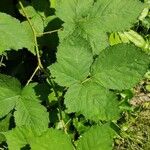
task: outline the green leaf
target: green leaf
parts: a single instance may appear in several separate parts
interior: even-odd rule
[[[27,144],[29,144],[32,150],[38,150],[36,149],[43,150],[55,150],[53,149],[60,150],[73,150],[73,147],[69,138],[66,134],[61,131],[53,129],[47,129],[47,131],[43,133],[39,136],[29,128],[25,127],[18,127],[8,132],[3,133],[5,136],[6,137],[9,149],[10,150],[19,150]]]
[[[86,121],[84,117],[83,119],[76,118],[73,119],[73,124],[76,129],[77,130],[79,135],[80,135],[89,130],[90,126],[86,126],[87,120]]]
[[[96,1],[92,10],[91,8],[90,14],[90,18],[92,18],[91,22],[92,21],[93,21],[91,27],[97,26],[98,28],[98,25],[100,29],[105,32],[112,32],[125,30],[130,28],[136,21],[138,17],[144,8],[144,6],[140,1],[136,0],[97,0],[97,3]]]
[[[49,0],[50,2],[50,4],[51,8],[55,8],[56,6],[56,0]]]
[[[35,16],[36,15],[42,16],[40,17],[44,19],[43,20],[48,16],[50,15],[50,5],[49,0],[44,0],[40,1],[34,0],[28,1],[24,0],[20,0],[23,5],[25,11],[28,17],[31,18]],[[25,16],[25,15],[21,8],[19,4],[18,3],[18,8],[20,13],[24,16]]]
[[[28,97],[38,101],[37,97],[38,97],[35,90],[36,87],[39,86],[38,83],[30,83],[28,86],[24,87],[22,91],[21,90],[21,95],[24,97]]]
[[[41,16],[37,15],[36,15],[31,19],[30,20],[37,34],[40,33],[38,34],[42,34],[44,30],[44,21]]]
[[[92,5],[95,2],[92,0],[84,0],[80,1],[76,0],[70,0],[69,2],[66,0],[56,0],[56,15],[60,18],[65,22],[70,23],[70,22],[75,23],[73,22],[77,21],[77,17],[81,19],[83,16],[88,14],[90,9],[91,9]]]
[[[5,118],[1,119],[0,120],[0,143],[6,140],[4,136],[1,132],[5,132],[9,130],[10,123],[10,119],[12,115],[10,114],[8,114]]]
[[[34,138],[35,135],[30,128],[23,126],[25,127],[17,127],[7,132],[4,132],[2,133],[5,137],[6,138],[9,150],[19,150],[27,144],[28,144],[28,139],[29,141]]]
[[[91,48],[87,42],[82,38],[78,37],[72,37],[71,35],[71,37],[59,45],[61,46],[58,47],[57,58],[57,63],[54,64],[49,68],[52,74],[52,76],[56,77],[55,81],[60,85],[65,86],[70,86],[71,84],[78,83],[85,79],[89,74],[89,69],[91,64],[93,60],[92,57]],[[77,43],[79,44],[76,44]]]
[[[117,99],[115,95],[111,92],[94,82],[92,81],[88,81],[82,84],[76,84],[71,86],[68,90],[65,96],[65,103],[67,108],[67,112],[71,113],[72,112],[76,112],[80,114],[83,114],[87,119],[96,120],[94,121],[103,120],[114,120],[118,119],[119,115],[119,109]]]
[[[37,12],[36,11],[29,1],[24,0],[20,0],[23,5],[25,11],[28,17],[31,18],[35,16],[36,14],[37,16]],[[20,13],[22,15],[25,17],[26,17],[20,5],[18,4],[17,6]]]
[[[32,25],[32,27],[33,27],[35,31],[38,36],[40,35],[41,36],[44,30],[44,22],[40,16],[38,15],[36,15],[30,19],[30,21]],[[21,23],[24,28],[26,33],[30,39],[30,40],[34,45],[33,47],[29,49],[31,53],[32,52],[34,55],[35,53],[35,38],[34,36],[36,35],[34,35],[31,27],[28,21],[24,21]]]
[[[41,105],[39,99],[36,97],[34,92],[32,88],[33,88],[33,85],[31,84],[23,89],[21,95],[20,99],[17,101],[16,106],[16,111],[14,115],[15,117],[15,121],[17,126],[21,126],[25,125],[29,127],[31,127],[36,130],[40,134],[41,132],[46,130],[48,126],[48,121],[49,121],[48,117],[48,113],[47,113],[45,108]]]
[[[47,130],[44,134],[41,135],[43,136],[35,137],[30,143],[31,149],[34,150],[40,149],[41,150],[55,150],[53,149],[58,150],[73,150],[73,147],[70,140],[68,136],[66,135],[61,131],[54,129],[56,130],[52,129]]]
[[[73,35],[77,33],[89,42],[92,48],[93,52],[93,54],[99,54],[100,51],[104,49],[108,46],[108,38],[106,33],[125,30],[130,28],[137,19],[140,14],[140,13],[144,7],[142,3],[137,0],[123,0],[125,1],[117,0],[96,0],[98,1],[90,0],[82,0],[84,1],[70,0],[68,3],[68,0],[57,0],[56,14],[58,17],[64,21],[64,31],[60,31],[59,34],[61,41],[65,40],[68,36]]]
[[[46,18],[44,15],[44,17],[41,15],[40,14],[36,9],[35,11],[34,4],[32,7],[31,3],[23,0],[20,1],[22,2],[24,9],[24,11],[22,9],[18,3],[18,6],[19,12],[25,17],[29,16],[27,17],[29,18],[33,28],[34,28],[36,33],[43,33],[44,29],[44,22]],[[32,33],[33,31],[31,30],[30,32]],[[25,14],[26,13],[27,16],[25,16]],[[31,28],[30,25],[29,28]],[[29,25],[28,21],[27,22]],[[25,11],[25,13],[24,12]]]
[[[107,124],[100,126],[94,126],[88,131],[80,137],[77,147],[77,150],[112,150],[113,138],[115,135],[115,131]]]
[[[28,48],[30,50],[34,48],[34,44],[33,44],[31,39],[26,32],[26,30],[18,20],[12,17],[11,16],[4,13],[0,13],[0,44],[0,54],[7,50],[11,50],[12,49],[16,50],[24,48]]]
[[[4,75],[0,74],[0,118],[5,116],[6,115],[15,107],[16,101],[19,97],[21,90],[21,86],[18,80],[16,80],[16,79],[9,76]]]
[[[148,68],[149,62],[149,56],[147,55],[138,48],[133,45],[125,44],[119,44],[108,48],[102,52],[101,53],[92,66],[92,78],[93,78],[101,85],[107,88],[111,89],[115,89],[119,90],[132,88],[136,84],[139,82],[144,75]]]
[[[15,121],[17,126],[21,126],[24,125],[32,128],[37,132],[40,134],[41,132],[46,130],[48,126],[49,119],[48,118],[48,114],[46,111],[45,107],[41,105],[39,99],[35,94],[34,89],[33,91],[34,85],[32,84],[22,89],[21,88],[19,81],[12,77],[0,74],[0,79],[0,117],[2,117],[10,112],[11,110],[15,108],[15,110],[16,110],[14,114],[15,116]]]
[[[41,132],[46,130],[48,126],[48,115],[45,108],[41,105],[35,100],[31,98],[27,98],[21,97],[23,98],[19,99],[18,103],[16,105],[16,111],[14,115],[16,124],[17,126],[21,126],[25,125],[26,126],[31,127],[35,130],[40,134]]]
[[[29,21],[24,21],[21,23],[24,28],[26,33],[30,39],[30,40],[34,45],[34,46],[27,50],[31,50],[29,51],[32,52],[34,54],[35,54],[35,44],[33,32],[28,22]]]

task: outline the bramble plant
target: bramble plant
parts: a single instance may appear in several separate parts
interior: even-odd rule
[[[150,62],[149,54],[149,43],[131,29],[137,21],[139,16],[147,6],[139,0],[49,0],[30,0],[18,0],[15,4],[17,15],[3,11],[0,12],[0,47],[1,61],[0,66],[7,69],[7,65],[9,61],[12,49],[18,59],[20,59],[18,54],[25,55],[36,59],[37,64],[27,59],[27,73],[20,68],[10,73],[2,69],[0,76],[0,116],[1,120],[0,129],[0,141],[10,150],[30,149],[35,150],[71,150],[75,149],[80,150],[111,150],[113,147],[113,138],[119,135],[116,127],[117,121],[121,116],[123,110],[121,106],[122,104],[118,96],[118,93],[132,88],[138,84],[148,70]],[[118,38],[122,37],[119,42],[112,38],[112,34],[117,34]],[[141,41],[138,46],[138,40]],[[36,78],[42,78],[40,81]],[[31,67],[35,67],[34,71]]]

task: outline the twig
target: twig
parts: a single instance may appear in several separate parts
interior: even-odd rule
[[[26,86],[31,82],[36,73],[39,69],[39,66],[37,66],[35,70],[28,81],[27,80]]]
[[[55,30],[49,31],[42,33],[37,33],[37,36],[43,36],[41,35],[51,34],[59,31],[63,29],[64,28],[59,28],[61,29],[57,29]]]
[[[5,64],[3,64],[3,60],[4,56],[3,54],[1,57],[0,63],[0,67],[3,66],[5,66]]]

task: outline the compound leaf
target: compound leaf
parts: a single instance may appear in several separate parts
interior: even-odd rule
[[[108,38],[106,33],[108,32],[112,32],[126,30],[130,28],[137,19],[137,18],[144,7],[143,7],[142,3],[137,0],[123,0],[125,1],[119,0],[97,0],[96,2],[93,0],[85,0],[81,1],[75,0],[70,0],[68,3],[68,0],[58,0],[57,2],[56,13],[57,16],[64,21],[64,31],[60,31],[59,34],[61,41],[65,40],[68,36],[69,35],[77,33],[91,44],[93,52],[93,54],[99,54],[100,51],[104,49],[108,46]]]
[[[48,121],[49,121],[48,117],[48,113],[47,113],[45,108],[40,103],[39,99],[35,94],[33,91],[33,87],[34,87],[32,84],[28,86],[23,89],[21,89],[21,86],[18,80],[12,77],[0,74],[0,117],[2,117],[8,114],[11,110],[15,108],[15,121],[17,126],[21,126],[23,125],[34,128],[39,134],[47,129],[48,125]]]
[[[88,81],[82,84],[76,84],[71,86],[68,90],[65,96],[65,103],[68,110],[66,111],[69,112],[76,112],[80,114],[83,114],[87,119],[96,120],[94,121],[103,120],[114,120],[118,118],[119,116],[119,109],[117,99],[115,95],[111,92],[99,85],[98,84],[91,81]]]
[[[102,52],[100,54],[92,66],[92,76],[103,86],[110,89],[115,89],[119,90],[132,88],[136,84],[137,84],[144,75],[148,68],[149,62],[149,56],[147,55],[138,48],[133,45],[125,44],[120,44],[108,48]]]
[[[70,85],[75,83],[80,82],[85,79],[89,74],[89,69],[91,64],[93,60],[91,51],[91,47],[89,45],[83,38],[77,37],[72,37],[72,35],[69,39],[60,44],[57,54],[57,62],[50,67],[50,70],[52,74],[52,76],[56,77],[55,81],[60,85],[65,86],[70,86]],[[76,44],[77,43],[79,44]]]
[[[116,133],[115,132],[110,126],[109,124],[104,124],[106,125],[98,126],[94,126],[84,134],[83,135],[79,140],[77,147],[77,150],[112,150],[113,139]]]

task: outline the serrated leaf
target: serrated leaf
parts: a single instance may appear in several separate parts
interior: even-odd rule
[[[65,103],[67,108],[67,112],[71,113],[72,112],[76,112],[80,114],[83,114],[87,119],[96,120],[94,121],[103,120],[114,120],[118,118],[119,116],[119,109],[117,99],[115,95],[111,92],[94,82],[92,81],[88,81],[83,84],[76,84],[71,86],[68,90],[65,96]]]
[[[34,17],[37,13],[33,6],[29,4],[31,3],[30,2],[25,0],[20,0],[23,5],[24,9],[24,10],[29,18],[30,18]],[[22,15],[25,17],[26,17],[20,5],[18,4],[17,6],[20,13]]]
[[[21,13],[24,17],[27,17],[28,16],[29,19],[30,19],[30,22],[31,22],[32,26],[34,29],[36,33],[43,33],[43,30],[44,30],[44,21],[46,18],[40,15],[40,13],[39,13],[35,10],[35,8],[30,4],[30,2],[27,2],[27,1],[22,0],[22,3],[24,8],[24,11],[22,9],[18,3],[18,8],[20,13]],[[25,12],[27,16],[25,16],[24,11],[25,11]],[[29,25],[29,28],[31,28],[30,25]],[[32,30],[30,32],[32,33],[33,32]],[[27,23],[29,24],[28,22]]]
[[[46,130],[48,126],[48,115],[45,108],[37,102],[38,101],[31,98],[26,98],[22,97],[18,102],[15,107],[16,111],[14,114],[15,120],[17,126],[21,126],[25,125],[26,126],[31,127],[35,130],[40,134],[41,132]]]
[[[35,17],[33,16],[37,15],[41,16],[41,18],[45,19],[46,17],[50,15],[50,5],[49,0],[41,0],[43,1],[31,0],[32,1],[21,0],[21,2],[23,5],[25,11],[28,17]],[[24,16],[25,16],[24,11],[23,13],[22,9],[18,3],[18,8],[20,13]]]
[[[35,88],[39,86],[38,83],[30,83],[28,86],[24,87],[22,91],[21,90],[21,94],[24,98],[25,97],[31,98],[38,101],[37,97],[38,97],[36,94]]]
[[[59,38],[60,36],[61,41],[66,39],[69,35],[73,34],[74,36],[74,32],[77,32],[82,37],[88,41],[91,45],[93,50],[93,54],[99,54],[99,52],[108,46],[108,38],[106,34],[108,32],[112,32],[125,30],[130,28],[132,25],[137,19],[137,18],[144,7],[143,7],[142,3],[137,0],[123,0],[125,1],[117,0],[96,0],[98,1],[90,0],[79,1],[75,0],[70,0],[68,3],[68,0],[57,0],[56,15],[61,19],[64,21],[64,31],[60,31]],[[134,6],[132,7],[129,6]]]
[[[23,127],[18,127],[8,132],[3,133],[5,136],[6,137],[9,149],[10,150],[18,150],[27,144],[29,144],[32,150],[38,150],[36,149],[43,150],[55,150],[53,149],[60,150],[73,150],[73,147],[69,138],[66,134],[61,131],[53,129],[47,129],[47,131],[42,133],[42,135],[38,136],[36,133],[31,130],[31,128]]]
[[[28,22],[29,21],[24,21],[21,23],[24,28],[26,33],[30,39],[30,40],[33,44],[34,46],[29,49],[28,49],[31,53],[35,54],[35,44],[33,32]]]
[[[79,135],[80,135],[89,130],[90,127],[88,126],[86,126],[86,120],[85,119],[81,120],[77,118],[74,118],[73,120],[73,124],[76,129],[77,130]]]
[[[0,117],[2,117],[7,114],[13,109],[15,109],[16,110],[14,114],[15,114],[15,121],[17,126],[21,126],[24,125],[29,127],[34,128],[34,130],[40,134],[41,132],[46,130],[48,126],[49,119],[48,118],[48,113],[47,113],[45,108],[41,105],[38,96],[37,98],[35,94],[33,91],[33,86],[32,84],[22,89],[21,88],[19,81],[12,77],[0,74],[0,91],[1,89],[0,96]]]
[[[42,34],[44,30],[44,21],[40,15],[36,15],[31,19],[29,20],[31,21],[33,28],[34,28],[36,33],[38,34]]]
[[[94,24],[97,24],[97,27],[101,28],[102,31],[107,32],[112,32],[124,30],[129,29],[132,25],[137,19],[140,14],[144,8],[144,6],[140,1],[136,0],[97,0],[94,5],[93,9],[91,9],[90,16],[91,19],[92,17],[92,27],[96,25]]]
[[[9,76],[4,75],[0,74],[0,118],[4,117],[6,115],[14,108],[16,103],[16,99],[18,99],[21,91],[21,86],[18,80],[16,80],[16,79]]]
[[[49,67],[52,74],[52,76],[56,77],[55,81],[60,85],[65,86],[70,86],[70,85],[75,83],[80,82],[85,79],[89,74],[89,69],[91,64],[93,60],[91,51],[91,47],[89,45],[83,38],[77,37],[72,37],[71,35],[70,39],[67,40],[60,44],[57,55],[57,63],[56,63]],[[76,42],[78,43],[76,46]]]
[[[27,144],[28,144],[28,139],[29,141],[34,138],[35,135],[30,128],[23,126],[25,127],[17,127],[7,132],[4,132],[2,133],[5,137],[6,138],[9,150],[19,150]]]
[[[133,45],[125,44],[119,44],[108,48],[102,52],[101,53],[92,66],[92,77],[96,79],[100,85],[110,89],[118,89],[116,90],[128,89],[136,85],[144,75],[148,68],[149,62],[149,56],[147,55],[138,48]]]
[[[94,126],[81,137],[80,138],[77,146],[77,150],[112,150],[113,139],[115,135],[115,131],[107,124],[100,126]]]
[[[32,26],[34,29],[37,35],[40,34],[40,36],[43,32],[44,28],[44,23],[42,19],[39,15],[35,15],[31,20],[30,18],[30,21],[32,25]],[[30,40],[33,44],[34,46],[28,50],[32,53],[35,54],[35,37],[34,36],[36,35],[34,35],[31,27],[29,23],[27,22],[29,21],[24,21],[21,23],[22,25],[25,29],[26,34],[27,34],[30,39]]]
[[[10,119],[12,115],[10,114],[9,114],[4,118],[0,119],[0,143],[6,140],[3,134],[1,134],[1,132],[5,132],[9,130],[10,123]]]
[[[14,114],[15,118],[15,121],[17,126],[21,126],[25,125],[34,129],[40,134],[41,132],[46,130],[48,126],[48,113],[47,113],[45,108],[41,105],[39,100],[35,94],[34,90],[33,89],[34,85],[30,84],[32,85],[30,85],[26,87],[22,90],[21,96],[18,100],[15,107],[16,111]]]
[[[27,33],[26,34],[26,30],[18,20],[12,17],[11,16],[4,13],[0,13],[0,44],[0,54],[7,50],[11,50],[12,49],[16,50],[24,48],[28,48],[29,50],[33,49],[34,45],[31,40]]]
[[[80,1],[76,0],[70,0],[69,2],[66,0],[56,0],[56,15],[60,18],[65,22],[73,22],[73,24],[75,20],[76,22],[77,17],[79,18],[84,17],[85,14],[85,17],[88,13],[94,2],[93,0],[84,0]]]
[[[47,130],[47,132],[45,132],[42,136],[36,137],[30,142],[31,149],[34,150],[40,149],[41,150],[55,150],[53,149],[58,150],[73,150],[73,147],[70,140],[68,136],[63,133],[62,131],[52,129],[48,129],[50,130]]]

